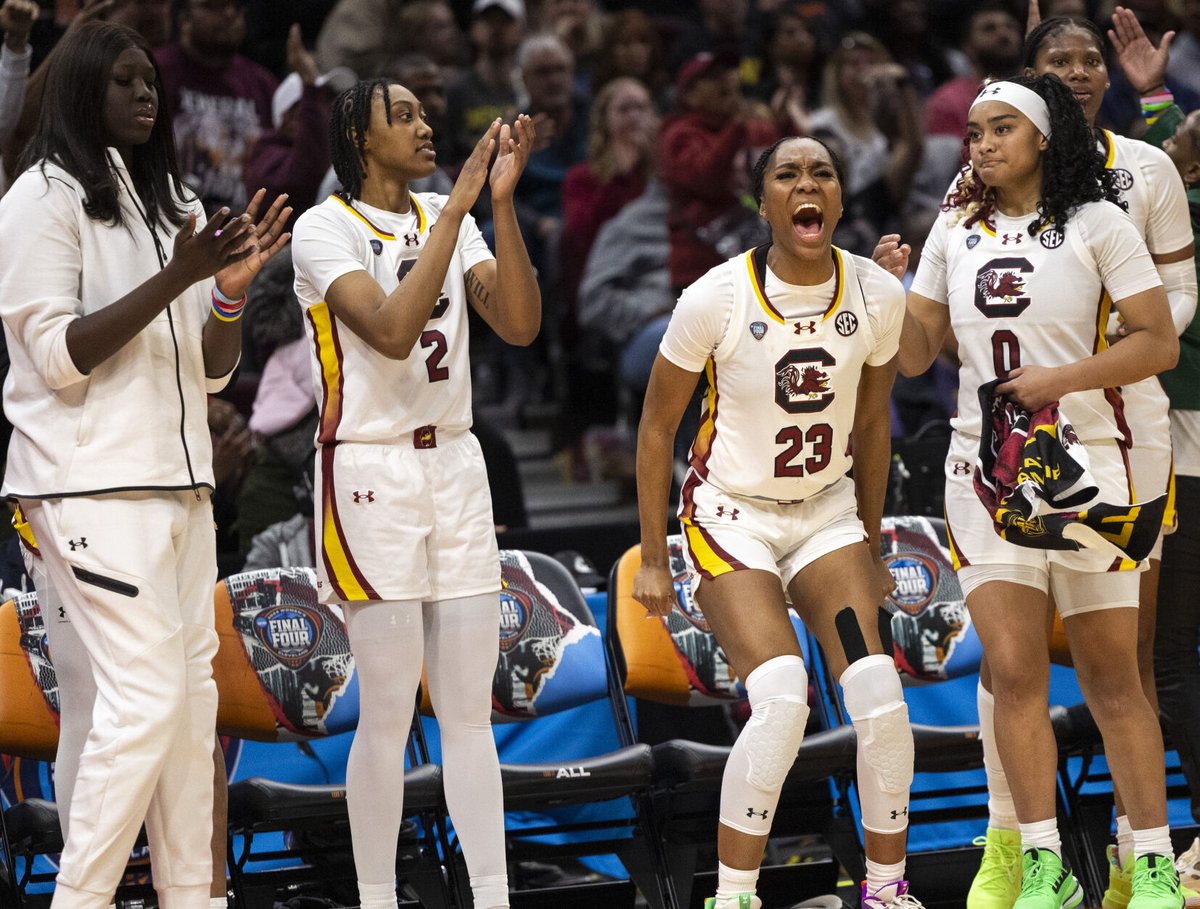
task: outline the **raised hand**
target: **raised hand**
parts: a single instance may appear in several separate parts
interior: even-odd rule
[[[449,196],[443,213],[454,212],[465,215],[474,205],[488,176],[488,163],[496,146],[496,138],[500,130],[500,119],[496,118],[479,140],[462,167]]]
[[[298,74],[305,85],[314,85],[320,74],[315,58],[305,47],[302,40],[301,29],[298,23],[293,23],[289,29],[286,45],[286,56],[288,68]]]
[[[190,285],[213,276],[223,268],[248,256],[252,250],[244,247],[254,242],[252,220],[244,214],[230,219],[228,208],[221,208],[200,231],[196,230],[197,219],[195,213],[190,213],[187,220],[174,239],[173,254],[167,266]]]
[[[32,26],[39,10],[37,3],[32,0],[6,0],[0,8],[0,30],[5,31],[5,45],[16,54],[25,51]]]
[[[1027,13],[1026,30],[1025,34],[1028,36],[1041,22],[1039,0],[1029,0]]]
[[[287,244],[291,235],[282,231],[293,211],[290,206],[285,207],[288,196],[283,193],[276,198],[260,221],[254,222],[265,195],[265,189],[260,188],[251,200],[242,218],[252,225],[249,235],[244,237],[244,244],[237,251],[245,254],[228,263],[215,274],[218,287],[226,297],[239,298],[256,275],[267,262]]]
[[[1126,8],[1117,6],[1111,19],[1113,27],[1106,32],[1117,54],[1117,61],[1129,82],[1141,95],[1145,95],[1163,87],[1169,53],[1169,47],[1176,33],[1172,31],[1165,32],[1157,49],[1149,40],[1133,12]]]
[[[532,120],[527,114],[519,114],[512,128],[506,124],[500,128],[497,157],[491,169],[490,181],[493,200],[511,200],[518,182],[527,164],[536,140],[536,130]]]

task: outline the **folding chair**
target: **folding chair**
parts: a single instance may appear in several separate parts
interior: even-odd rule
[[[692,597],[683,562],[681,536],[668,537],[672,573],[675,578],[678,608],[660,621],[647,621],[645,609],[632,598],[633,579],[640,565],[640,546],[631,547],[612,568],[608,589],[608,644],[611,682],[625,740],[633,743],[638,735],[624,696],[682,708],[744,702],[746,694]],[[715,843],[721,781],[730,748],[677,739],[654,745],[654,822],[663,840],[679,907],[691,906],[694,879],[708,887],[712,872],[696,873],[700,850]],[[813,731],[805,737],[784,785],[772,827],[772,837],[821,833],[847,868],[861,865],[861,850],[851,824],[844,793],[855,759],[852,728]],[[829,861],[763,868],[758,892],[766,901],[796,900],[836,889],[837,865]],[[808,644],[799,620],[792,617],[807,661]],[[823,782],[834,777],[833,787]]]
[[[569,709],[609,700],[602,639],[594,617],[572,575],[558,561],[539,553],[503,549],[499,659],[493,685],[493,722],[530,724],[517,735],[531,739],[530,748],[541,760],[525,763],[501,762],[505,812],[533,812],[532,825],[506,827],[510,862],[615,853],[651,906],[660,909],[673,905],[648,810],[652,766],[649,746],[633,744],[605,753],[580,752],[580,743],[588,740],[592,731],[573,723]],[[620,881],[554,888],[541,893],[514,891],[512,905],[633,906],[633,887]],[[425,698],[422,711],[431,715],[431,706]],[[614,803],[605,811],[598,803]]]
[[[352,730],[358,719],[357,687],[352,685],[354,666],[341,609],[317,602],[315,573],[309,568],[280,568],[239,573],[217,583],[215,602],[220,647],[214,665],[221,695],[220,730],[258,741],[301,741]],[[240,906],[273,905],[276,891],[313,883],[355,882],[344,786],[299,785],[254,776],[229,786],[229,859],[231,888]],[[411,824],[402,830],[397,869],[428,907],[449,906],[449,890],[439,856],[440,821],[443,811],[440,767],[426,763],[404,773],[406,815],[421,818],[424,835],[418,838]],[[248,871],[249,863],[277,863],[283,859],[299,864]],[[282,846],[276,837],[262,840],[265,833],[284,834]],[[243,839],[239,850],[234,834]],[[309,840],[319,836],[319,847]]]

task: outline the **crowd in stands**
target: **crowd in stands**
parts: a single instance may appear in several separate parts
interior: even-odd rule
[[[784,134],[816,135],[840,153],[847,166],[846,202],[836,241],[843,249],[869,256],[881,234],[896,232],[915,242],[924,236],[960,163],[967,109],[982,80],[1018,72],[1026,10],[1024,0],[840,0],[291,0],[3,0],[0,60],[0,190],[12,181],[19,153],[37,123],[43,65],[63,33],[95,18],[128,23],[155,48],[174,125],[180,168],[209,211],[243,208],[253,188],[288,194],[294,219],[338,187],[330,163],[328,128],[332,98],[359,78],[390,76],[416,93],[434,130],[439,170],[416,190],[446,192],[485,124],[523,110],[534,118],[539,144],[517,189],[518,219],[539,278],[546,318],[533,348],[511,348],[483,331],[473,356],[477,413],[499,427],[548,420],[564,471],[576,480],[589,479],[595,466],[581,454],[589,427],[634,425],[652,362],[678,291],[727,257],[762,240],[764,227],[750,196],[750,166],[762,150]],[[314,415],[288,256],[284,253],[255,282],[239,379],[210,412],[224,508],[231,519],[223,544],[229,568],[240,567],[256,532],[305,509]],[[1174,29],[1167,85],[1185,112],[1200,104],[1200,14],[1196,2],[1129,2],[1152,43]],[[950,414],[953,394],[936,365],[926,377],[898,382],[893,397],[893,434],[900,438]],[[1116,65],[1098,124],[1125,133],[1142,129],[1136,93]],[[1104,26],[1112,10],[1099,0],[1043,1],[1042,16],[1082,13]],[[473,213],[490,240],[486,192]]]

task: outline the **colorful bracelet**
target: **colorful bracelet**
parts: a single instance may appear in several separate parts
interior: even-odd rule
[[[1140,99],[1141,108],[1144,115],[1151,115],[1160,113],[1170,107],[1174,102],[1174,97],[1172,92],[1168,88],[1150,95],[1142,96]]]
[[[247,302],[247,297],[244,293],[239,300],[231,300],[223,295],[214,285],[211,297],[212,314],[221,321],[228,322],[235,322],[241,317]]]

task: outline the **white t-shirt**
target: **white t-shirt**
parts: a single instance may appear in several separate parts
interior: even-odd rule
[[[760,247],[717,266],[683,291],[659,350],[675,365],[692,372],[706,371],[709,383],[701,424],[691,455],[692,470],[703,479],[730,493],[782,501],[802,500],[839,479],[850,468],[849,443],[862,368],[886,364],[897,353],[904,312],[904,294],[900,282],[869,260],[834,248],[835,276],[821,285],[800,287],[783,283],[766,267],[766,247]]]
[[[1106,347],[1104,332],[1112,299],[1119,300],[1162,284],[1145,245],[1129,216],[1110,202],[1085,203],[1073,212],[1064,232],[1048,227],[1032,238],[1027,230],[1034,214],[1013,217],[997,214],[993,225],[978,222],[970,227],[950,222],[960,213],[948,212],[939,216],[926,242],[912,292],[950,306],[950,322],[958,342],[961,363],[958,411],[952,422],[956,430],[979,437],[982,423],[977,393],[979,386],[1020,365],[1060,366],[1081,360]],[[1090,390],[1066,395],[1059,405],[1082,440],[1128,436],[1116,391]]]
[[[321,416],[316,443],[343,441],[386,443],[410,440],[414,429],[430,425],[449,430],[467,430],[472,422],[465,273],[477,263],[494,258],[470,215],[464,218],[439,299],[413,351],[403,360],[391,359],[375,350],[335,316],[323,298],[337,277],[365,269],[387,294],[392,292],[415,263],[445,202],[445,195],[411,195],[411,211],[402,215],[375,208],[358,200],[348,203],[333,195],[299,217],[292,239],[296,294],[305,312],[304,323],[310,344],[313,384]]]

